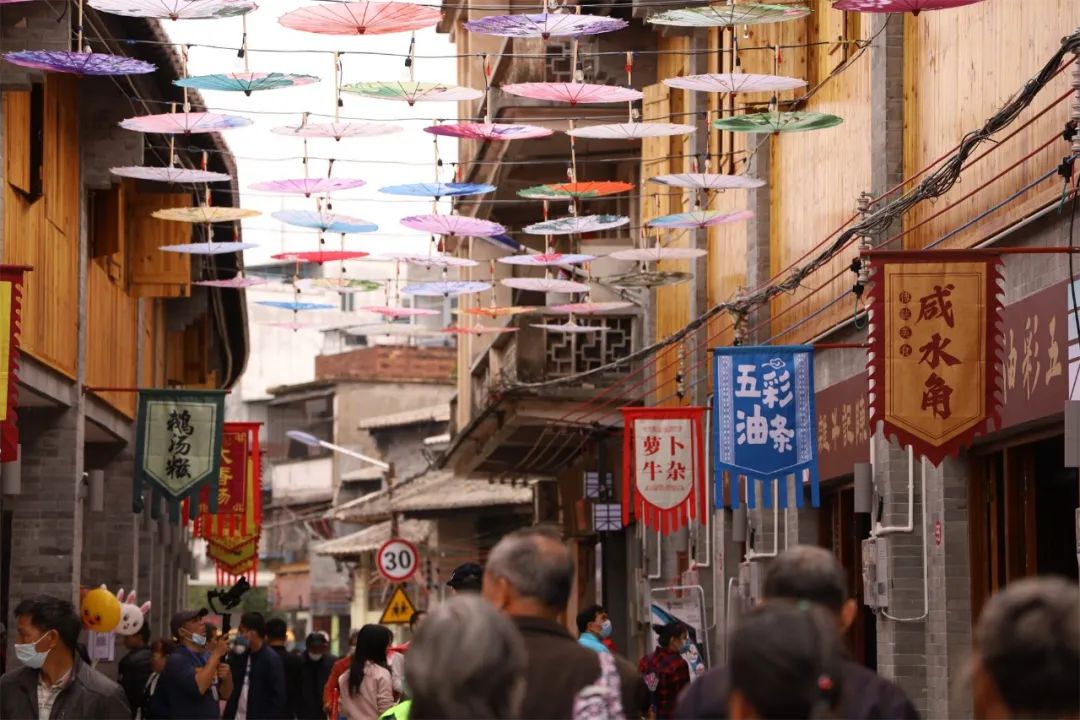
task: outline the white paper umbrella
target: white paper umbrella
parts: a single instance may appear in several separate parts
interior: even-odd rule
[[[143,180],[173,183],[198,183],[221,182],[231,179],[229,174],[172,166],[165,167],[143,166],[111,167],[110,172],[117,176]]]
[[[740,189],[751,189],[761,187],[767,184],[765,180],[743,175],[734,175],[707,173],[682,173],[657,176],[648,179],[652,182],[674,187],[693,189],[717,190]]]
[[[646,18],[646,22],[653,24],[687,27],[725,27],[775,23],[798,19],[810,14],[810,9],[804,6],[761,3],[734,4],[730,3],[716,3],[708,6],[681,8],[662,12]]]
[[[711,73],[670,78],[663,80],[663,84],[677,89],[718,93],[742,93],[781,92],[807,86],[807,81],[797,78],[782,76],[745,73]]]
[[[470,33],[495,36],[528,38],[575,37],[605,33],[620,30],[628,25],[627,21],[612,17],[567,12],[557,13],[520,14],[489,16],[467,22],[463,25]]]
[[[629,223],[629,217],[613,215],[593,215],[589,216],[572,216],[536,223],[525,227],[524,231],[529,234],[544,235],[561,235],[581,233],[590,233],[620,227]]]
[[[579,264],[593,260],[596,256],[584,254],[549,253],[541,254],[516,255],[497,258],[500,263],[527,266],[550,266]]]
[[[612,252],[609,257],[619,260],[643,262],[654,262],[670,260],[689,260],[698,258],[706,255],[707,251],[703,249],[653,247],[651,248],[629,249]]]
[[[644,138],[680,135],[693,133],[697,129],[693,125],[655,122],[629,122],[586,126],[567,131],[566,134],[575,137],[594,139],[630,140]]]
[[[711,210],[699,210],[662,216],[648,221],[647,226],[652,227],[674,229],[685,229],[704,228],[748,220],[754,217],[754,213],[749,210],[739,210],[730,212]]]
[[[532,324],[531,327],[545,330],[551,332],[569,334],[580,334],[600,332],[607,332],[609,328],[602,325],[588,326],[578,324],[571,319],[570,321],[563,323]]]
[[[385,323],[381,324],[373,324],[353,327],[346,330],[346,334],[353,336],[401,336],[405,337],[428,336],[435,336],[440,333],[436,330],[422,326],[392,323]]]
[[[479,281],[437,281],[405,285],[401,290],[402,294],[424,296],[439,296],[446,297],[481,292],[491,289],[491,283]]]
[[[468,334],[472,335],[499,334],[516,332],[520,329],[516,327],[482,326],[484,325],[455,326],[451,325],[444,328],[439,332],[446,334]]]
[[[258,244],[241,242],[209,242],[207,243],[195,243],[160,246],[159,249],[163,251],[185,254],[213,255],[233,253],[256,247]]]
[[[484,95],[483,91],[471,88],[439,83],[408,81],[373,81],[356,83],[342,87],[342,91],[351,93],[374,99],[406,101],[411,107],[418,102],[457,102],[478,99]]]
[[[246,0],[89,0],[88,5],[99,11],[124,16],[178,20],[183,19],[213,19],[243,15],[256,9],[257,5]]]
[[[348,294],[370,292],[381,287],[380,283],[371,280],[340,277],[328,277],[324,278],[309,278],[299,280],[296,284],[300,289],[306,291],[327,290],[341,294]]]
[[[404,262],[412,265],[424,267],[473,267],[478,265],[477,261],[467,258],[462,258],[449,255],[400,252],[380,253],[374,259],[383,259]]]
[[[693,275],[687,272],[665,271],[638,271],[612,277],[605,278],[605,282],[613,286],[623,288],[651,288],[679,284],[692,279]]]
[[[551,278],[521,278],[515,277],[501,279],[500,282],[503,286],[515,289],[538,292],[568,294],[588,292],[589,286],[581,282]]]
[[[384,305],[386,306],[364,306],[357,309],[368,312],[391,318],[431,316],[440,315],[440,311],[432,309]]]
[[[353,122],[341,121],[329,123],[304,123],[297,125],[290,125],[273,128],[272,132],[276,134],[295,137],[314,138],[331,138],[337,141],[346,138],[352,138],[375,137],[400,132],[403,128],[397,125],[377,123]]]
[[[488,237],[504,234],[507,230],[500,224],[468,216],[456,215],[429,214],[405,217],[401,220],[401,224],[409,228],[432,234],[447,236],[472,237]]]
[[[632,307],[634,303],[627,301],[606,301],[604,302],[593,302],[575,303],[552,306],[545,309],[545,312],[576,315],[600,314]]]
[[[233,278],[216,280],[210,280],[194,281],[194,285],[218,288],[235,289],[242,289],[261,285],[269,283],[268,279],[245,277],[238,275]]]

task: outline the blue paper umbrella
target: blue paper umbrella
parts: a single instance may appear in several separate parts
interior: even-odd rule
[[[283,88],[311,84],[319,81],[315,76],[273,72],[238,72],[234,73],[211,74],[189,77],[173,81],[176,86],[206,90],[242,92],[248,95],[255,91]]]
[[[327,211],[282,210],[272,213],[272,217],[286,224],[334,233],[360,233],[373,232],[379,229],[377,225],[366,220],[338,214]]]
[[[288,310],[295,312],[299,311],[331,309],[339,307],[334,304],[306,302],[282,301],[256,301],[256,304],[271,307]]]
[[[496,189],[494,185],[475,183],[414,183],[410,184],[394,185],[380,188],[380,192],[396,195],[441,198],[489,193]]]

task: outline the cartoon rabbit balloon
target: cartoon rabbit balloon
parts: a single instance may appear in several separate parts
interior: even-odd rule
[[[140,607],[137,603],[136,592],[132,591],[125,602],[125,591],[121,588],[117,594],[117,598],[121,603],[121,619],[115,630],[116,634],[127,636],[133,635],[139,631],[144,623],[145,617],[151,607],[151,603],[147,600]]]

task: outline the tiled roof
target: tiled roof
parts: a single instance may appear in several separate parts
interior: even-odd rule
[[[348,535],[318,544],[313,549],[315,553],[340,559],[354,557],[377,550],[379,546],[391,538],[391,522],[385,521]],[[399,523],[397,536],[417,544],[425,543],[430,535],[432,527],[430,521],[420,520],[404,520]]]

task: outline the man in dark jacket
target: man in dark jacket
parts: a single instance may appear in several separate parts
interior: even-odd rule
[[[22,665],[0,677],[0,718],[15,720],[61,717],[89,719],[130,720],[131,714],[122,688],[81,660],[75,651],[81,626],[79,616],[70,602],[49,596],[39,595],[23,601],[14,610],[17,625],[15,654]]]
[[[849,597],[843,569],[834,554],[823,548],[811,546],[796,546],[784,551],[773,560],[766,573],[763,588],[764,599],[781,599],[813,602],[835,615],[838,633],[844,634],[855,619],[857,611],[856,601]],[[838,717],[844,720],[917,720],[919,716],[913,704],[898,686],[854,661],[844,659],[840,666],[840,697]],[[716,667],[690,685],[684,693],[674,715],[678,720],[719,719],[728,717],[728,696],[730,681],[726,667]]]
[[[299,690],[298,685],[300,677],[301,660],[298,653],[288,651],[287,644],[288,627],[286,621],[280,618],[271,618],[266,621],[267,643],[282,660],[286,682],[286,689],[288,713],[288,718],[294,718],[298,716],[296,707]]]
[[[144,622],[139,631],[132,635],[123,636],[123,644],[130,651],[119,661],[118,672],[118,680],[126,695],[131,713],[134,718],[143,698],[147,682],[152,672],[151,664],[152,654],[149,644],[150,640],[150,630],[148,625]]]
[[[284,720],[290,717],[284,669],[281,658],[266,642],[266,622],[263,616],[256,611],[242,614],[236,639],[242,648],[246,641],[247,652],[233,654],[229,661],[232,670],[233,690],[224,710],[223,720]]]
[[[329,653],[329,645],[325,636],[319,633],[311,633],[306,639],[304,652],[300,658],[299,676],[297,686],[297,696],[294,700],[296,717],[302,720],[324,720],[326,714],[323,710],[323,690],[330,676],[336,658]]]
[[[524,639],[528,662],[525,678],[526,686],[520,717],[529,720],[555,720],[571,718],[574,700],[581,690],[598,682],[602,670],[597,653],[580,645],[557,619],[566,610],[573,582],[574,561],[558,534],[548,529],[534,527],[517,531],[503,538],[492,550],[485,568],[482,591],[484,598],[513,619]],[[648,709],[648,692],[643,680],[635,668],[624,659],[616,657],[620,680],[623,709],[627,718],[640,718]]]

